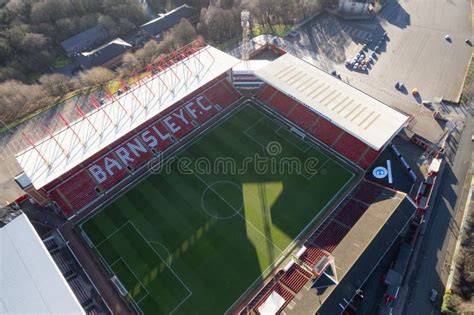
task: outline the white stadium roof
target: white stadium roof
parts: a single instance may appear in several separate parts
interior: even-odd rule
[[[256,71],[255,74],[264,81],[311,108],[339,127],[373,148],[378,150],[402,128],[408,119],[406,115],[402,114],[355,88],[343,82],[337,78],[290,54],[286,53],[268,65]]]
[[[173,65],[159,74],[151,78],[144,78],[145,84],[131,86],[134,92],[124,94],[114,100],[87,114],[85,119],[80,119],[70,123],[71,128],[64,128],[55,134],[53,138],[49,137],[36,144],[36,148],[31,147],[17,154],[17,160],[35,188],[39,189],[68,171],[149,119],[155,116],[178,101],[230,69],[239,62],[239,60],[210,46],[206,46],[189,57]],[[174,87],[171,92],[167,87]],[[148,104],[147,110],[143,107]]]
[[[0,229],[0,314],[86,314],[77,299],[31,224],[25,214],[21,214],[10,222]]]

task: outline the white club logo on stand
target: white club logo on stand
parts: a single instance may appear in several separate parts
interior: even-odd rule
[[[374,168],[372,173],[374,177],[380,179],[384,178],[388,175],[388,171],[387,168],[381,166],[377,166],[379,167]]]

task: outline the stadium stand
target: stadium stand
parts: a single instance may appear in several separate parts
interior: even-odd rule
[[[268,104],[275,109],[280,113],[285,116],[289,116],[288,115],[293,108],[297,103],[295,100],[289,97],[283,93],[277,90],[275,90],[275,92],[271,98],[267,101]]]
[[[307,108],[300,104],[296,104],[288,116],[289,121],[290,120],[301,127],[305,130],[307,131],[311,130],[314,125],[317,124],[318,120],[319,120],[320,116],[313,111]]]
[[[309,242],[314,244],[320,247],[330,253],[331,253],[348,232],[349,230],[348,228],[338,223],[333,221],[318,235],[314,238],[311,237]]]
[[[338,138],[337,143],[333,144],[333,148],[346,157],[350,160],[356,163],[365,152],[368,147],[366,144],[347,133],[345,133],[340,137]]]
[[[61,272],[65,277],[66,279],[71,276],[74,272],[71,267],[69,263],[69,261],[65,254],[65,253],[60,250],[59,250],[55,252],[51,254],[51,255],[53,259],[56,263]]]
[[[280,270],[274,277],[270,279],[270,280],[264,287],[260,289],[258,293],[248,304],[249,309],[257,309],[265,300],[271,293],[271,292],[278,280],[284,272]]]
[[[354,225],[363,214],[368,207],[367,205],[362,203],[359,201],[351,199],[341,210],[337,215],[335,218],[338,221],[344,224],[349,227],[355,226]]]
[[[201,125],[205,123],[217,114],[218,112],[217,108],[205,97],[196,97],[196,103],[188,103],[184,106],[188,113]]]
[[[293,264],[290,269],[286,271],[280,279],[280,281],[295,293],[298,293],[309,280],[311,278],[311,274],[310,274],[302,268],[296,264]]]
[[[219,105],[224,108],[228,107],[230,105],[240,98],[240,93],[231,86],[227,80],[223,80],[217,84],[212,88],[203,93],[206,98],[214,104]]]
[[[56,201],[68,217],[78,210],[82,208],[91,202],[98,196],[95,190],[96,186],[95,182],[92,179],[86,172],[86,170],[82,170],[77,173],[62,183],[50,193],[52,198]]]
[[[126,177],[128,173],[126,168],[127,167],[120,163],[118,158],[111,152],[101,157],[91,164],[95,166],[99,166],[109,174],[104,181],[100,182],[100,186],[104,191],[116,185],[120,181]],[[90,167],[89,169],[92,174],[93,172]]]
[[[301,255],[299,259],[305,263],[311,266],[314,266],[323,256],[327,256],[327,255],[322,249],[318,247],[313,245],[309,245],[306,249],[304,253]]]
[[[191,132],[194,128],[191,116],[185,111],[183,107],[180,107],[170,114],[161,120],[175,136],[180,139]],[[173,119],[175,117],[178,119]]]
[[[266,83],[259,91],[256,96],[258,98],[264,102],[267,103],[278,91],[270,85],[266,85]]]
[[[165,150],[173,144],[173,138],[165,135],[171,134],[180,139],[186,137],[192,131],[211,120],[219,113],[215,105],[219,105],[224,108],[235,102],[241,96],[228,82],[225,78],[220,78],[212,87],[199,90],[200,94],[193,93],[194,98],[188,98],[188,103],[180,102],[172,106],[174,110],[165,114],[161,113],[158,119],[144,124],[101,151],[92,158],[87,159],[80,167],[85,170],[74,169],[61,177],[61,180],[56,180],[47,185],[51,197],[59,206],[66,216],[70,216],[90,203],[98,196],[99,192],[95,187],[100,187],[100,192],[106,192],[114,187],[129,175],[128,166],[133,170],[143,165],[153,156],[152,148],[157,152]],[[157,142],[147,141],[150,134],[154,134]],[[91,175],[86,174],[86,169]],[[101,178],[105,178],[102,182]]]
[[[321,117],[321,118],[310,132],[312,135],[324,143],[329,146],[332,146],[336,139],[343,133],[342,129],[341,129],[325,119]]]
[[[358,189],[353,198],[368,204],[372,203],[375,199],[384,189],[378,185],[368,181],[364,181],[361,185],[359,185]]]
[[[365,169],[369,168],[372,163],[376,160],[380,152],[375,150],[371,148],[368,148],[367,152],[364,154],[358,162],[358,165]]]
[[[119,157],[121,162],[128,166],[132,167],[133,169],[139,167],[151,158],[152,155],[151,148],[143,143],[138,137],[134,137],[116,146],[112,151]],[[168,138],[169,144],[173,142]],[[143,147],[147,151],[143,153]],[[121,155],[125,158],[120,159]],[[160,145],[164,146],[160,141]],[[163,150],[161,148],[157,150]]]
[[[49,252],[53,252],[59,248],[56,242],[52,238],[50,239],[44,240],[44,243]]]
[[[286,289],[277,281],[275,281],[268,290],[269,291],[266,291],[264,295],[253,308],[256,313],[259,314],[261,313],[258,310],[260,306],[265,303],[265,302],[272,292],[275,292],[279,294],[285,301],[286,302],[282,305],[277,313],[285,308],[287,304],[291,301],[294,296],[294,294],[290,291]]]
[[[81,305],[85,306],[91,303],[91,298],[92,298],[90,294],[84,287],[82,283],[82,280],[80,276],[77,276],[72,278],[67,281],[79,301]]]

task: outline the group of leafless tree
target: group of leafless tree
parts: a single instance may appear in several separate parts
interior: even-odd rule
[[[52,103],[73,90],[102,85],[118,76],[124,77],[155,62],[161,56],[186,44],[201,34],[209,43],[216,44],[239,37],[241,33],[240,11],[247,8],[251,13],[252,25],[270,26],[276,24],[292,24],[301,21],[320,9],[323,3],[331,0],[194,0],[186,2],[201,9],[201,16],[196,30],[187,20],[183,20],[169,31],[160,42],[152,40],[136,51],[124,54],[120,67],[113,71],[100,67],[81,72],[72,78],[59,74],[45,74],[31,84],[26,84],[27,73],[44,70],[46,66],[51,65],[59,51],[59,43],[70,36],[97,24],[103,25],[112,37],[128,32],[146,19],[143,10],[135,0],[0,0],[0,83],[0,105],[0,120],[9,123],[29,113]],[[171,8],[182,3],[177,0],[150,0],[149,3],[155,8]]]

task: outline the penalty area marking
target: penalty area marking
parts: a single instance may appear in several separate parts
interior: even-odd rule
[[[170,311],[170,315],[172,314],[183,304],[190,298],[192,294],[192,290],[189,289],[189,288],[173,269],[170,264],[167,263],[163,258],[150,243],[144,236],[139,229],[138,230],[131,220],[130,223],[135,230],[152,250],[161,260],[168,268],[173,274],[176,278],[183,286],[188,292],[188,295],[185,297],[183,299],[174,309]]]

